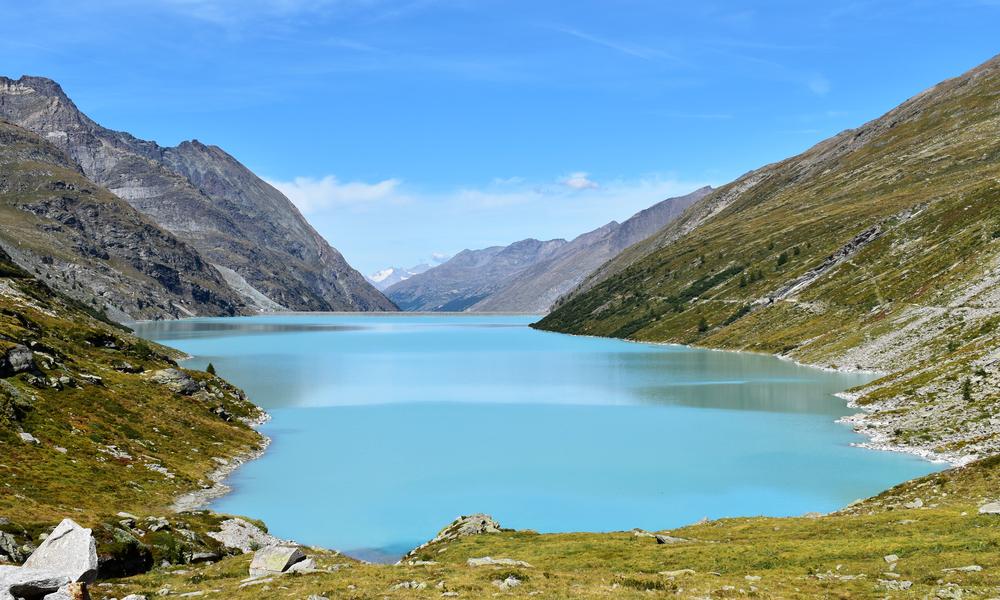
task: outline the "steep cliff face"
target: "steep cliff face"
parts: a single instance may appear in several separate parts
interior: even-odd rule
[[[591,273],[629,247],[645,239],[684,213],[687,208],[711,192],[712,188],[706,186],[684,196],[664,200],[632,216],[621,224],[614,222],[579,236],[560,248],[550,257],[536,263],[511,279],[499,290],[471,307],[471,311],[501,311],[546,313],[559,298],[574,289]]]
[[[23,128],[0,121],[0,244],[22,266],[68,296],[119,319],[173,318],[196,315],[232,315],[248,310],[242,299],[225,283],[219,273],[192,248],[111,193],[86,179],[79,169],[63,151]]]
[[[387,295],[404,311],[463,311],[499,290],[516,275],[540,261],[552,256],[568,243],[562,239],[543,241],[527,239],[505,247],[499,246],[478,250],[464,250],[443,264],[393,285],[386,290]]]
[[[393,305],[349,266],[340,254],[316,233],[287,199],[222,150],[190,141],[172,149],[101,127],[78,110],[57,84],[49,79],[26,76],[16,80],[0,78],[0,117],[37,133],[66,152],[78,164],[89,179],[106,188],[198,250],[205,259],[228,270],[242,284],[236,286],[252,306],[279,306],[295,310],[394,310]]]

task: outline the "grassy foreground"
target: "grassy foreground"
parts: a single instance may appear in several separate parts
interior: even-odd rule
[[[528,531],[485,534],[429,546],[416,557],[435,564],[389,566],[363,564],[330,552],[312,551],[324,573],[278,576],[269,581],[243,587],[250,558],[246,556],[225,559],[213,565],[164,569],[97,588],[97,596],[121,597],[130,592],[152,596],[166,589],[170,595],[201,591],[218,598],[307,598],[311,595],[353,599],[441,597],[446,591],[468,599],[499,596],[558,598],[642,598],[666,596],[717,598],[985,598],[1000,596],[1000,515],[980,515],[977,507],[1000,494],[1000,459],[994,458],[906,483],[841,512],[822,517],[725,519],[673,530],[669,534],[689,541],[660,545],[654,538],[627,533],[536,534]],[[467,566],[466,559],[485,556],[525,561],[532,566]],[[522,584],[502,591],[496,583],[513,575]],[[412,581],[419,589],[394,587]],[[965,567],[978,567],[982,570],[948,571]],[[898,561],[886,562],[889,555],[898,555]]]

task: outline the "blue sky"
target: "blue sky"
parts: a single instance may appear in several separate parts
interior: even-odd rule
[[[936,82],[958,74],[1000,52],[1000,0],[941,2],[755,2],[403,0],[93,0],[86,2],[35,0],[0,5],[0,72],[13,77],[30,74],[54,77],[85,112],[103,124],[169,145],[191,138],[219,145],[287,193],[321,232],[366,274],[387,265],[409,266],[437,255],[529,238],[570,237],[706,183],[721,184],[755,167],[798,153],[821,139],[875,117]]]

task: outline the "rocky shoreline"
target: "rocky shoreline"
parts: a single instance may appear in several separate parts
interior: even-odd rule
[[[860,405],[857,401],[865,395],[861,393],[840,392],[835,395],[845,400],[849,408],[857,409],[861,412],[838,419],[837,422],[851,426],[854,431],[868,438],[869,441],[851,444],[857,447],[873,450],[910,454],[933,463],[944,463],[952,467],[962,467],[983,457],[976,453],[956,452],[943,452],[937,449],[941,441],[930,442],[923,444],[901,444],[893,441],[896,424],[893,420],[881,417],[874,407]]]
[[[231,491],[231,486],[225,483],[229,476],[242,466],[259,458],[265,453],[271,442],[270,438],[261,434],[261,444],[255,449],[242,455],[229,459],[224,463],[220,463],[220,467],[207,476],[212,483],[209,487],[186,493],[177,497],[171,509],[177,513],[196,510],[204,508],[213,501],[226,495]],[[269,421],[271,417],[264,411],[261,417],[249,423],[252,427],[257,428]]]

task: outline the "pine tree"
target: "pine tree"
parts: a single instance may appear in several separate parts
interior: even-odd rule
[[[206,372],[213,376],[216,375],[216,370],[213,364],[209,363],[206,368]]]

